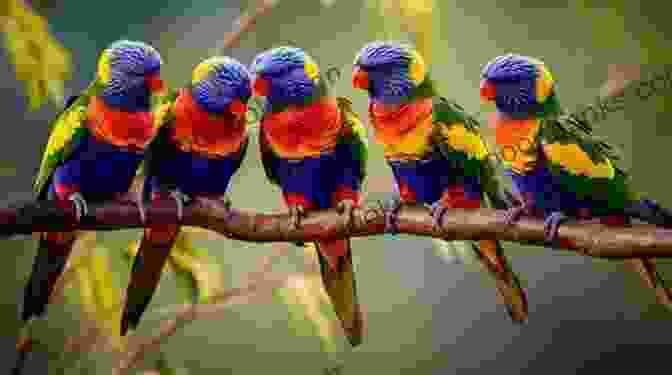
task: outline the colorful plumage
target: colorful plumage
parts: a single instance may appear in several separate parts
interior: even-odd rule
[[[354,60],[353,87],[368,91],[370,121],[375,131],[375,139],[383,145],[386,159],[394,174],[401,202],[431,205],[435,224],[439,224],[447,208],[477,208],[488,203],[498,208],[508,208],[507,201],[496,177],[494,167],[490,162],[488,150],[479,133],[480,125],[457,104],[438,95],[422,57],[418,51],[408,44],[384,41],[376,41],[363,46]],[[450,242],[456,246],[467,246],[476,253],[483,268],[495,277],[500,295],[504,300],[510,315],[515,322],[524,322],[527,317],[527,305],[526,296],[516,276],[510,268],[498,241],[484,240],[477,242]],[[390,216],[387,221],[388,230],[393,231],[394,217]]]
[[[541,60],[515,54],[508,54],[495,58],[483,68],[480,95],[484,102],[494,102],[497,110],[493,115],[491,121],[496,130],[496,141],[519,200],[519,206],[511,209],[507,216],[507,222],[512,223],[523,214],[545,217],[547,242],[556,240],[558,226],[569,218],[594,219],[608,225],[626,225],[634,218],[667,227],[672,226],[672,213],[651,200],[641,196],[631,189],[628,173],[616,164],[619,158],[611,145],[592,136],[592,124],[564,112],[559,103],[553,78],[547,66]],[[630,260],[648,285],[654,287],[661,303],[672,308],[672,295],[656,271],[654,259],[635,259]]]
[[[360,191],[366,172],[367,148],[366,131],[356,114],[352,111],[350,99],[332,96],[314,60],[303,50],[293,47],[278,47],[255,56],[251,71],[255,75],[254,88],[256,95],[267,97],[267,106],[260,128],[260,145],[263,163],[268,179],[281,188],[285,202],[289,208],[293,224],[297,227],[305,210],[337,207],[352,220],[353,209],[359,205],[361,200]],[[362,318],[356,290],[350,242],[346,240],[321,241],[316,244],[324,286],[352,346],[360,345],[362,338]]]
[[[102,52],[99,60],[96,78],[82,94],[69,100],[66,107],[55,120],[34,185],[38,200],[54,199],[66,206],[74,204],[78,221],[87,211],[87,202],[98,202],[115,199],[126,201],[132,200],[127,193],[143,156],[145,147],[156,134],[150,109],[150,96],[163,88],[159,74],[162,62],[160,55],[153,47],[141,42],[121,40],[114,43]],[[40,237],[38,250],[25,292],[22,316],[24,322],[43,315],[55,282],[63,270],[75,238],[75,233],[43,233]]]
[[[240,168],[246,152],[248,141],[246,122],[247,103],[251,95],[251,80],[247,69],[232,57],[210,57],[196,66],[189,86],[167,96],[157,109],[157,122],[160,129],[158,135],[149,148],[145,164],[145,186],[143,192],[145,200],[159,203],[168,199],[175,199],[180,220],[183,205],[203,198],[224,199],[231,179]],[[153,225],[150,220],[133,263],[122,320],[121,334],[125,335],[129,329],[137,326],[157,287],[166,261],[180,232],[180,225]]]

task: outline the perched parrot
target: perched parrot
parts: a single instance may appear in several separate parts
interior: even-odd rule
[[[110,45],[100,56],[95,80],[78,96],[71,98],[64,109],[55,120],[34,186],[38,200],[56,200],[65,207],[75,206],[77,221],[87,214],[87,202],[99,202],[113,200],[136,203],[144,220],[144,212],[141,203],[132,198],[128,192],[137,169],[143,159],[145,147],[156,135],[150,104],[151,94],[162,92],[164,84],[159,75],[162,62],[159,53],[152,47],[142,42],[122,40]],[[75,232],[54,233],[41,233],[37,253],[24,296],[22,319],[25,323],[44,314],[55,283],[65,266],[75,238]]]
[[[366,130],[351,107],[351,102],[348,98],[332,96],[314,59],[300,48],[283,46],[266,51],[255,57],[251,69],[254,79],[253,88],[256,95],[266,97],[266,109],[261,121],[259,138],[262,160],[268,179],[281,188],[284,200],[289,209],[294,227],[298,227],[306,210],[336,207],[350,220],[354,219],[353,211],[361,202],[361,187],[366,174],[367,148]],[[352,259],[350,239],[316,242],[323,283],[352,347],[359,345],[363,337],[362,316],[357,295]]]
[[[551,73],[543,62],[534,58],[509,53],[494,59],[483,68],[480,89],[480,97],[484,103],[494,103],[496,110],[489,119],[496,132],[496,142],[508,174],[512,179],[518,206],[509,209],[506,222],[510,224],[525,215],[545,218],[546,241],[555,242],[559,225],[571,218],[598,221],[607,225],[628,225],[632,218],[667,227],[672,226],[672,213],[655,202],[633,191],[628,173],[616,164],[619,158],[612,146],[593,137],[591,124],[565,112],[560,105]],[[656,290],[659,301],[672,309],[671,294],[656,270],[654,259],[629,259],[646,283]],[[560,246],[574,246],[570,242]]]
[[[248,144],[246,125],[247,102],[251,96],[251,78],[246,67],[230,57],[215,56],[207,59],[198,64],[193,71],[190,85],[165,97],[164,102],[157,108],[156,117],[159,133],[149,146],[144,166],[146,172],[143,193],[145,201],[157,202],[168,199],[174,199],[177,205],[178,220],[182,220],[182,210],[184,205],[199,199],[221,199],[229,203],[225,196],[231,179],[241,166]],[[150,301],[160,280],[163,268],[180,231],[180,225],[152,224],[150,220],[145,229],[143,238],[133,264],[122,319],[121,334],[125,336],[130,328],[135,329]]]
[[[421,54],[411,44],[389,41],[374,41],[364,46],[358,53],[354,61],[353,86],[368,92],[370,122],[375,132],[375,139],[383,145],[386,160],[394,175],[401,202],[410,203],[420,203],[430,206],[434,221],[437,226],[448,208],[477,208],[489,203],[497,208],[508,208],[509,204],[497,178],[490,160],[490,154],[479,132],[480,124],[456,103],[439,96]],[[483,240],[465,242],[477,256],[483,269],[494,276],[499,294],[504,301],[510,316],[516,322],[522,323],[527,319],[528,311],[526,295],[517,278],[508,264],[499,241]],[[394,215],[388,215],[387,231],[396,232]],[[398,200],[392,212],[398,210]]]

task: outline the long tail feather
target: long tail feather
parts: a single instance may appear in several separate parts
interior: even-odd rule
[[[34,317],[39,317],[44,315],[56,282],[64,270],[69,256],[72,250],[75,238],[74,233],[62,233],[58,241],[48,237],[56,236],[54,235],[42,234],[39,241],[37,253],[32,267],[32,271],[24,292],[24,299],[21,319],[25,322]]]
[[[17,343],[17,358],[11,371],[11,375],[22,375],[29,355],[32,352],[34,344],[33,340],[31,339],[29,335],[22,332],[19,339]]]
[[[121,335],[125,336],[130,328],[135,329],[138,325],[155,292],[161,277],[163,269],[180,229],[178,225],[168,225],[159,227],[146,228],[132,267],[121,323]]]
[[[329,296],[350,344],[354,347],[360,345],[363,339],[363,318],[357,294],[352,258],[350,240],[337,240],[326,242],[320,242],[316,244],[323,283],[326,291]],[[336,258],[334,263],[330,262],[331,255],[341,255]]]
[[[519,323],[524,323],[528,317],[528,307],[527,296],[521,285],[517,276],[511,269],[503,253],[502,247],[499,241],[493,240],[480,240],[478,244],[474,243],[474,249],[480,256],[481,264],[484,270],[490,273],[495,279],[499,296],[505,305],[510,316],[513,321]]]

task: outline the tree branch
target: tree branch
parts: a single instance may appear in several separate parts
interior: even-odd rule
[[[259,17],[265,14],[275,7],[280,0],[258,0],[256,7],[252,13],[244,12],[235,22],[236,29],[225,34],[222,44],[219,48],[225,50],[234,47],[240,40],[243,34],[251,30],[255,25]]]
[[[221,201],[205,200],[197,202],[185,209],[183,225],[199,227],[217,232],[232,239],[254,242],[286,242],[326,240],[350,237],[361,237],[384,234],[386,208],[379,202],[370,203],[360,210],[359,218],[348,231],[345,218],[334,209],[314,211],[308,214],[299,229],[291,230],[288,214],[264,214],[235,209],[227,209]],[[432,221],[425,207],[405,205],[399,209],[397,223],[400,233],[453,240],[496,239],[543,246],[544,232],[543,220],[524,218],[514,225],[506,226],[503,222],[504,212],[488,209],[467,210],[455,209],[445,215],[440,233],[432,229]],[[137,207],[131,204],[110,203],[99,205],[91,205],[89,214],[76,225],[72,208],[60,208],[56,202],[44,201],[26,203],[0,209],[0,235],[30,234],[37,231],[90,230],[115,230],[143,227]],[[630,227],[613,227],[590,223],[574,222],[559,226],[559,240],[572,241],[575,245],[571,250],[588,256],[621,258],[640,257],[672,257],[672,231],[649,225],[634,225]],[[147,208],[148,219],[155,223],[175,223],[177,219],[174,205],[167,201],[165,206],[158,205]]]

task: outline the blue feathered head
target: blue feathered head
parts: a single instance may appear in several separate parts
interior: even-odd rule
[[[195,102],[208,112],[218,114],[227,113],[242,114],[247,111],[247,103],[252,94],[250,74],[243,64],[232,58],[223,56],[215,56],[205,60],[196,66],[192,73],[192,79],[190,87],[191,94]]]
[[[136,110],[146,110],[149,106],[149,99],[152,93],[159,93],[165,88],[160,75],[160,69],[162,65],[161,55],[151,46],[145,43],[137,41],[121,40],[113,43],[102,52],[98,60],[97,79],[103,84],[104,88],[102,96],[108,104],[131,111]]]
[[[316,94],[318,84],[321,78],[318,66],[312,57],[300,48],[288,46],[282,46],[265,51],[257,55],[254,59],[250,70],[254,77],[253,87],[256,96],[265,96],[269,103],[296,104],[304,103],[306,99]]]
[[[551,74],[543,62],[531,57],[514,54],[506,54],[495,58],[482,69],[482,79],[480,85],[480,97],[485,102],[494,102],[499,111],[513,117],[525,117],[540,111],[549,99],[554,97],[554,88],[555,84]]]
[[[352,81],[353,87],[367,91],[371,100],[387,104],[398,104],[408,99],[420,85],[424,83],[428,76],[427,67],[423,58],[417,50],[409,44],[393,41],[375,41],[365,45],[357,54],[354,61],[354,67]]]

